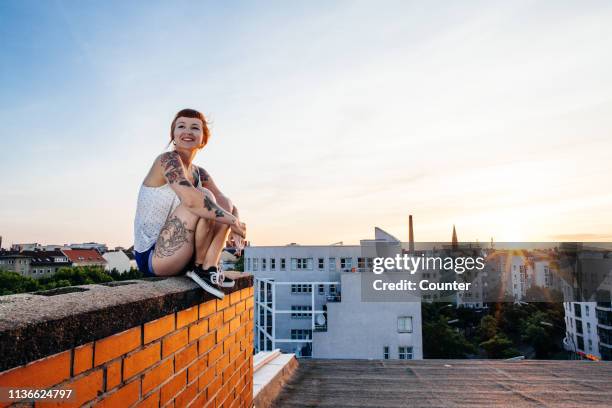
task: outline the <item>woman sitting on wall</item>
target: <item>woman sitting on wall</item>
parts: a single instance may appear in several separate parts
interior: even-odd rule
[[[191,109],[184,109],[177,113],[171,125],[170,140],[174,149],[158,156],[141,185],[138,198],[134,229],[135,233],[134,251],[138,266],[145,276],[170,276],[185,273],[204,289],[219,298],[223,298],[223,293],[218,287],[231,287],[235,283],[230,279],[224,277],[217,267],[223,249],[230,233],[230,241],[239,251],[243,248],[246,235],[246,225],[240,221],[237,208],[217,187],[209,173],[193,163],[195,156],[208,142],[210,134],[204,114]]]

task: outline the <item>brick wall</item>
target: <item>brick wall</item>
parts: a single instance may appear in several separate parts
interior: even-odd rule
[[[224,300],[210,300],[145,323],[121,332],[0,373],[0,387],[21,388],[45,388],[72,389],[77,398],[70,402],[28,403],[19,406],[42,406],[151,407],[252,407],[253,352],[253,287],[247,287],[225,296]]]

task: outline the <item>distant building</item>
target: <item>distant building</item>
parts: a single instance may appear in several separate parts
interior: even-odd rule
[[[11,251],[26,251],[43,250],[43,246],[41,244],[37,243],[22,243],[18,244],[14,244],[10,247]]]
[[[221,261],[221,266],[223,270],[235,270],[235,265],[238,260],[238,257],[237,257],[232,253],[225,249],[224,249],[221,254],[220,263]]]
[[[0,256],[0,269],[16,272],[23,276],[34,278],[49,277],[56,273],[59,268],[64,267],[68,267],[72,265],[69,259],[60,251],[41,251],[3,252]]]
[[[373,260],[362,255],[362,245],[333,245],[303,246],[292,244],[284,246],[245,247],[245,271],[255,276],[255,347],[257,351],[267,351],[278,348],[285,352],[295,353],[301,357],[383,359],[421,359],[423,354],[421,327],[421,306],[419,302],[361,302],[360,272],[371,271]],[[399,243],[395,238],[377,228],[376,240],[392,240]]]
[[[108,251],[108,248],[106,244],[92,242],[89,242],[85,243],[71,244],[67,246],[71,249],[93,249],[102,254]]]
[[[102,256],[106,262],[105,270],[111,272],[113,269],[121,273],[129,272],[132,267],[131,261],[127,254],[123,251],[119,250],[120,251],[111,251],[105,252]]]
[[[30,269],[30,265],[32,261],[32,258],[21,254],[19,251],[5,251],[0,256],[0,269],[4,270],[18,273],[23,276],[31,277]]]
[[[62,251],[69,259],[73,266],[100,266],[105,267],[107,262],[97,250],[91,249],[72,249],[68,250],[64,250]]]

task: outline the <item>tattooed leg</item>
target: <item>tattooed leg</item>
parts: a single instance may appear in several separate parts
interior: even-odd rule
[[[171,215],[162,229],[158,238],[155,250],[155,256],[161,258],[174,255],[184,244],[189,244],[194,231],[187,228],[187,222],[181,220],[177,215]]]
[[[163,276],[170,276],[179,274],[192,258],[194,251],[194,233],[199,217],[190,212],[185,206],[179,205],[168,218],[158,237],[152,259],[153,270],[156,275]]]

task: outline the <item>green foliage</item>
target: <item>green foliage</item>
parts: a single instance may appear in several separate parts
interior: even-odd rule
[[[465,339],[464,335],[448,324],[445,316],[439,316],[437,320],[424,322],[423,327],[423,336],[424,358],[464,358],[469,354],[475,353],[476,351],[472,344]]]
[[[483,340],[487,340],[492,338],[496,336],[499,330],[496,319],[492,315],[484,316],[480,322],[479,329],[479,334]]]
[[[54,275],[36,280],[29,277],[25,277],[17,273],[4,271],[0,270],[0,296],[28,292],[33,292],[41,290],[46,290],[69,286],[82,285],[109,282],[115,280],[122,280],[139,279],[143,277],[142,273],[138,270],[133,268],[128,272],[121,274],[115,270],[108,273],[104,271],[103,267],[95,266],[81,266],[79,267],[62,267]]]
[[[39,285],[37,281],[33,279],[28,277],[24,277],[18,273],[14,272],[0,270],[0,296],[8,295],[16,293],[19,293],[35,291],[39,289]]]
[[[236,262],[234,267],[236,271],[244,272],[244,252],[243,252]]]
[[[479,344],[485,350],[488,357],[493,359],[504,358],[509,358],[514,357],[520,355],[519,351],[513,347],[513,342],[503,334],[497,334],[490,339]]]

